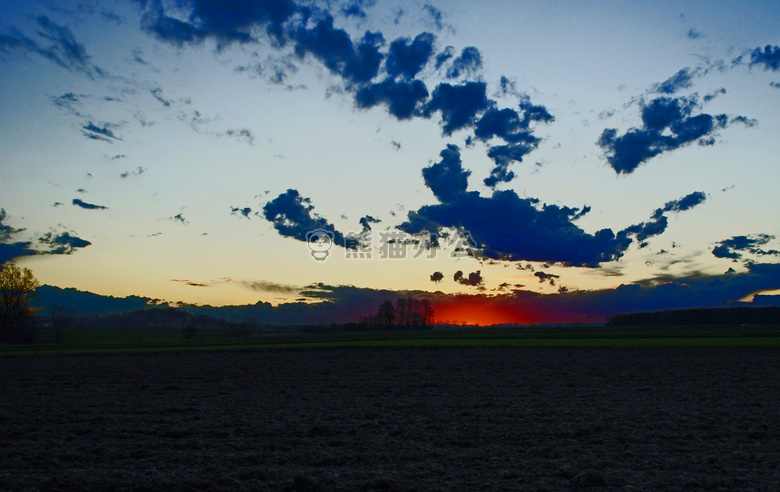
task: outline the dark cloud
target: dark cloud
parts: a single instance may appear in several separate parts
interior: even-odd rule
[[[422,81],[416,80],[409,82],[402,81],[398,82],[389,78],[382,82],[364,87],[355,93],[355,103],[358,108],[367,109],[381,104],[386,105],[389,113],[400,120],[408,119],[419,113],[423,103],[427,98],[429,94],[427,89]]]
[[[685,211],[703,203],[706,199],[706,194],[703,192],[692,192],[684,197],[667,202],[661,210],[664,212],[676,212]]]
[[[682,89],[690,88],[693,84],[692,79],[700,73],[701,69],[691,69],[690,66],[682,69],[665,81],[655,85],[653,89],[654,92],[664,94],[673,94]]]
[[[150,91],[151,95],[159,102],[164,106],[166,107],[170,107],[172,103],[173,102],[167,99],[162,96],[162,89],[160,88],[155,88],[151,90]]]
[[[727,127],[728,117],[724,114],[714,116],[706,113],[693,115],[693,111],[700,108],[695,98],[677,98],[659,97],[646,104],[642,101],[641,119],[644,125],[640,128],[632,128],[619,137],[616,129],[605,129],[597,143],[605,152],[605,157],[616,173],[630,174],[641,164],[662,153],[670,151],[697,141],[703,145],[711,145],[714,141],[713,135],[716,130]]]
[[[655,211],[648,221],[630,226],[616,233],[608,228],[589,235],[573,223],[591,210],[589,206],[578,208],[541,203],[536,198],[520,198],[513,190],[495,191],[488,197],[467,190],[469,173],[462,168],[459,149],[451,144],[441,152],[442,160],[422,170],[423,178],[440,203],[426,206],[408,213],[407,220],[398,227],[403,231],[414,235],[423,231],[435,232],[445,228],[452,228],[469,233],[474,240],[479,253],[487,258],[515,261],[521,260],[559,263],[563,265],[597,267],[600,263],[618,260],[635,239],[644,247],[648,238],[661,234],[666,229],[668,222],[663,212],[677,212],[690,209],[703,202],[706,197],[700,192],[695,192],[680,199],[671,201]]]
[[[766,70],[776,71],[780,70],[780,46],[776,46],[766,45],[763,50],[759,47],[754,49],[750,54],[750,66],[761,65]]]
[[[430,275],[430,280],[433,282],[437,283],[443,280],[444,276],[442,272],[437,271]]]
[[[290,237],[303,241],[307,241],[306,234],[314,229],[322,229],[333,233],[335,242],[344,245],[344,236],[331,224],[324,218],[313,212],[314,207],[311,203],[309,198],[304,198],[294,189],[289,189],[263,206],[263,216],[269,221],[273,223],[273,227],[283,236]]]
[[[73,199],[72,204],[81,208],[91,210],[105,210],[109,207],[89,203],[85,202],[80,199]]]
[[[253,29],[265,27],[265,33],[280,44],[284,43],[283,25],[297,10],[296,4],[291,0],[239,0],[228,2],[217,0],[185,0],[176,4],[173,9],[184,9],[186,21],[170,16],[160,0],[152,0],[143,3],[142,29],[163,41],[180,46],[187,44],[197,44],[207,39],[213,39],[220,45],[256,42],[257,38]]]
[[[175,222],[179,222],[183,225],[186,225],[190,222],[184,217],[183,213],[179,213],[167,219],[174,221]]]
[[[381,223],[381,219],[377,219],[369,215],[366,215],[359,220],[359,224],[363,227],[363,231],[369,231],[372,229],[371,224]]]
[[[703,97],[703,102],[707,103],[708,102],[712,100],[719,95],[726,94],[727,92],[725,88],[721,88],[707,94]]]
[[[0,267],[7,262],[17,257],[36,254],[36,251],[32,249],[32,243],[28,241],[21,241],[11,242],[13,236],[26,230],[22,228],[15,228],[5,223],[7,219],[7,215],[5,210],[0,207]]]
[[[38,239],[39,243],[47,245],[52,249],[39,254],[63,254],[67,255],[72,253],[76,248],[83,248],[92,244],[88,241],[84,240],[68,232],[63,232],[58,234],[53,232],[48,232]]]
[[[38,53],[62,67],[72,71],[81,71],[89,74],[94,73],[102,74],[100,70],[90,64],[90,57],[87,53],[83,45],[76,40],[71,30],[66,27],[58,25],[52,21],[46,16],[42,15],[36,19],[41,29],[36,34],[49,41],[49,45],[38,49]]]
[[[451,145],[442,152],[442,161],[422,170],[424,179],[441,203],[422,207],[416,211],[409,212],[407,221],[398,228],[413,235],[422,231],[437,231],[442,228],[454,228],[469,232],[482,250],[482,254],[489,258],[510,260],[548,261],[570,265],[595,266],[600,262],[612,261],[619,258],[632,241],[627,232],[616,236],[611,229],[604,229],[592,235],[585,233],[572,222],[583,215],[584,209],[557,206],[544,204],[540,206],[538,199],[520,197],[512,190],[496,191],[489,197],[480,196],[478,192],[466,192],[469,172],[462,169],[459,150],[456,146]]]
[[[729,258],[735,261],[741,260],[746,252],[757,256],[780,256],[780,251],[772,249],[768,250],[762,248],[776,237],[768,234],[755,234],[746,236],[736,236],[719,242],[712,251],[713,255],[718,258]]]
[[[496,163],[491,175],[483,181],[488,187],[493,187],[500,182],[510,182],[516,175],[507,169],[512,162],[521,162],[525,155],[536,149],[541,139],[533,135],[530,126],[530,122],[550,122],[555,119],[544,107],[531,104],[529,100],[523,100],[519,106],[521,112],[508,108],[500,109],[492,108],[485,112],[476,124],[474,131],[475,137],[484,142],[496,137],[510,144],[489,147],[488,156]]]
[[[32,249],[32,242],[15,242],[13,243],[0,243],[0,267],[9,261],[21,256],[36,255],[36,251]]]
[[[551,274],[546,273],[542,271],[534,272],[534,276],[538,278],[540,283],[549,282],[550,285],[555,286],[555,279],[559,279],[560,277],[559,275]]]
[[[126,171],[120,174],[120,179],[125,179],[131,176],[139,176],[145,172],[146,170],[145,168],[138,166],[135,170],[131,171]]]
[[[171,281],[179,283],[182,283],[189,286],[200,287],[210,287],[210,285],[206,283],[199,283],[184,279],[171,279]]]
[[[425,66],[428,62],[433,52],[433,48],[435,37],[432,33],[423,32],[417,35],[413,41],[408,38],[398,38],[391,43],[387,54],[386,67],[387,74],[391,77],[401,77],[407,80],[413,79]]]
[[[250,214],[252,213],[252,209],[249,207],[245,207],[241,208],[237,207],[232,207],[231,205],[231,215],[235,215],[239,217],[239,218],[243,217],[249,219]]]
[[[655,210],[652,215],[650,220],[637,224],[631,225],[618,234],[636,238],[639,243],[639,248],[643,248],[647,246],[647,239],[662,234],[668,226],[668,220],[664,213],[669,212],[677,213],[691,209],[703,203],[706,199],[706,194],[702,192],[693,192],[679,199],[673,200],[666,202],[664,206]]]
[[[474,75],[480,71],[482,67],[482,59],[479,50],[475,47],[467,47],[462,50],[461,55],[453,60],[452,64],[447,71],[447,78],[453,79],[463,76],[469,76]]]
[[[484,280],[479,270],[475,272],[469,273],[468,277],[465,277],[462,271],[458,270],[454,275],[453,280],[463,285],[472,286],[483,286]]]
[[[55,23],[44,14],[35,18],[39,28],[35,33],[42,39],[40,44],[17,31],[13,30],[11,35],[0,34],[0,50],[7,52],[11,49],[20,50],[35,53],[69,71],[80,72],[92,77],[97,76],[104,76],[106,72],[91,64],[90,57],[81,43],[77,41],[72,31],[68,28]]]
[[[246,128],[242,128],[238,129],[229,129],[225,131],[226,135],[234,138],[240,141],[242,140],[246,142],[250,145],[253,145],[254,139],[254,134],[250,129]]]
[[[422,174],[425,184],[442,203],[446,203],[465,193],[468,186],[468,178],[471,172],[463,169],[459,149],[456,145],[449,144],[446,149],[440,151],[441,161],[423,169]]]
[[[319,60],[332,73],[340,76],[349,83],[356,84],[367,83],[376,76],[384,56],[378,49],[384,44],[384,39],[381,33],[366,32],[359,45],[355,46],[347,32],[342,29],[333,28],[333,17],[326,15],[324,19],[320,20],[313,28],[299,27],[294,36],[295,40],[295,53],[302,58],[308,54]]]
[[[687,31],[686,36],[687,38],[692,40],[694,39],[698,39],[701,35],[701,33],[697,30],[693,28],[692,28]]]
[[[441,66],[449,60],[454,57],[455,53],[455,48],[452,46],[447,46],[444,50],[436,55],[435,60],[435,67],[437,70],[441,68]]]
[[[80,99],[84,98],[89,96],[82,94],[75,94],[71,92],[59,96],[50,98],[55,106],[63,110],[78,116],[82,116],[78,108]]]
[[[341,10],[344,15],[348,17],[365,18],[366,14],[365,9],[373,7],[376,3],[375,0],[348,0]]]
[[[441,112],[442,133],[448,137],[455,131],[472,126],[475,122],[477,115],[488,108],[489,103],[486,94],[486,84],[482,82],[468,82],[461,85],[452,85],[448,83],[441,83],[434,90],[430,100],[423,109],[423,114],[428,118],[435,112]]]
[[[499,80],[499,84],[496,90],[495,97],[508,97],[506,96],[522,97],[521,93],[517,90],[516,85],[516,81],[510,79],[506,76],[502,75]]]
[[[301,291],[300,287],[266,281],[253,281],[251,282],[244,282],[244,285],[248,288],[256,291],[277,293],[292,294],[297,294]]]
[[[117,140],[123,140],[115,134],[111,128],[117,126],[110,123],[103,123],[102,126],[98,126],[90,121],[87,125],[82,126],[82,134],[88,138],[94,140],[104,141],[110,143],[112,143]]]
[[[18,229],[4,223],[7,219],[7,215],[4,209],[0,208],[0,242],[5,242],[9,240],[14,235],[25,230],[26,229]]]
[[[750,128],[756,126],[759,122],[755,119],[746,117],[741,115],[734,117],[730,120],[730,124],[739,123],[744,125]]]
[[[780,89],[780,82],[770,82],[770,86],[774,88]]]
[[[442,30],[444,26],[443,21],[443,15],[442,11],[435,7],[429,4],[424,4],[423,10],[427,15],[438,31]]]
[[[628,237],[634,236],[639,243],[639,248],[643,248],[647,246],[647,240],[648,238],[662,234],[668,226],[668,218],[662,214],[659,214],[657,210],[650,220],[637,224],[631,225],[618,234]]]

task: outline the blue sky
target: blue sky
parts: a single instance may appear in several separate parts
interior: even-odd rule
[[[31,268],[44,283],[118,296],[135,294],[172,301],[217,305],[292,301],[311,285],[504,296],[523,291],[552,295],[701,279],[758,275],[756,265],[778,263],[777,242],[780,69],[779,8],[776,2],[488,2],[476,8],[472,2],[267,1],[231,3],[203,0],[148,2],[7,2],[0,26],[0,206],[6,211],[0,226],[3,258]],[[382,258],[382,239],[425,230],[443,232],[439,250],[423,250],[408,242],[406,259]],[[315,261],[306,242],[306,232],[320,226],[338,239],[326,261]],[[371,258],[349,258],[341,238],[371,228]],[[459,231],[474,236],[472,255],[458,255],[448,241]],[[776,271],[760,282],[762,292],[780,288]]]

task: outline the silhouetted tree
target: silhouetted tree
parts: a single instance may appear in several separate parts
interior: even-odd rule
[[[425,299],[421,301],[422,312],[423,314],[423,327],[433,323],[434,319],[434,311],[432,303],[429,299]]]
[[[0,339],[8,341],[20,341],[25,342],[32,341],[35,337],[34,329],[30,323],[26,323],[26,319],[30,312],[29,305],[35,289],[40,284],[28,268],[21,269],[11,264],[5,264],[0,271]]]
[[[380,305],[377,315],[381,323],[387,326],[393,325],[395,320],[395,309],[391,301],[387,300]]]
[[[397,300],[395,309],[395,313],[396,317],[395,324],[400,325],[405,325],[408,315],[408,311],[409,307],[406,298],[401,297]]]

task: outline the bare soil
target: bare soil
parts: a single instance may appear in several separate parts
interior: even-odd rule
[[[327,349],[200,352],[160,354],[0,357],[0,490],[566,490],[583,488],[610,490],[780,490],[780,350],[773,348],[563,349],[522,348],[416,349]]]

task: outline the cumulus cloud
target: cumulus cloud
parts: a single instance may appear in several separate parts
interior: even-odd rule
[[[442,272],[437,271],[430,275],[430,280],[433,282],[437,283],[444,279],[444,276]]]
[[[693,192],[679,199],[667,202],[661,210],[664,212],[677,212],[689,210],[705,202],[707,198],[705,192]]]
[[[294,238],[303,241],[307,241],[306,234],[316,229],[324,229],[334,234],[334,242],[344,244],[344,236],[330,223],[324,218],[313,212],[314,207],[309,198],[302,197],[296,189],[289,189],[267,203],[263,208],[263,215],[281,235]]]
[[[454,59],[447,71],[447,78],[453,79],[463,76],[472,76],[478,73],[482,67],[482,59],[479,50],[475,47],[467,47],[462,50],[461,55]]]
[[[243,217],[249,219],[249,215],[252,213],[252,209],[249,207],[242,207],[244,208],[236,207],[232,207],[231,205],[231,215],[235,215],[239,217],[239,218]]]
[[[701,192],[694,192],[680,199],[668,202],[652,214],[650,220],[630,226],[616,233],[607,228],[590,235],[573,223],[589,212],[591,207],[576,208],[541,203],[536,198],[520,198],[513,190],[493,191],[492,196],[482,196],[476,191],[467,191],[470,172],[463,169],[458,146],[450,145],[441,152],[442,160],[422,170],[426,186],[430,188],[440,203],[424,206],[408,213],[407,220],[398,227],[409,234],[417,234],[423,231],[438,231],[445,227],[468,232],[475,242],[474,248],[487,258],[515,261],[523,260],[559,263],[564,265],[596,267],[601,263],[619,259],[635,239],[644,247],[647,239],[665,231],[668,221],[664,213],[688,210],[702,203],[707,197]]]
[[[428,62],[432,55],[435,36],[430,33],[424,32],[417,35],[413,41],[408,38],[398,38],[391,43],[387,54],[386,67],[387,74],[391,77],[401,77],[408,80],[413,79],[424,67]]]
[[[81,208],[89,210],[105,210],[109,208],[101,205],[97,205],[85,202],[80,199],[73,199],[72,204]]]
[[[561,277],[558,275],[546,273],[542,271],[534,272],[534,276],[538,278],[540,283],[549,282],[550,285],[555,286],[555,280]]]
[[[653,92],[664,94],[673,94],[682,89],[690,88],[693,84],[692,79],[696,76],[700,74],[702,70],[699,68],[694,69],[687,67],[682,69],[665,81],[655,85],[653,88]]]
[[[341,76],[347,83],[360,84],[368,82],[376,76],[384,56],[379,50],[385,41],[381,33],[366,32],[359,44],[355,47],[347,31],[333,27],[333,16],[327,15],[310,29],[304,26],[299,27],[295,35],[295,52],[301,58],[308,54],[319,60],[332,74]]]
[[[463,272],[459,270],[454,275],[452,279],[462,285],[473,286],[480,287],[478,286],[483,286],[484,280],[479,270],[475,272],[469,273],[467,277],[465,276]]]
[[[371,224],[381,223],[381,220],[375,218],[370,215],[365,216],[360,218],[359,223],[362,227],[364,231],[369,231],[372,229]]]
[[[423,109],[424,116],[429,117],[436,112],[440,112],[441,116],[442,132],[445,136],[449,136],[455,131],[472,126],[475,122],[477,115],[488,108],[488,99],[486,93],[486,84],[482,82],[468,82],[461,85],[452,85],[448,83],[441,83],[434,90],[430,99]]]
[[[590,210],[542,204],[535,198],[521,198],[512,190],[494,191],[491,197],[483,197],[477,192],[467,192],[469,171],[462,170],[458,146],[450,145],[441,154],[443,160],[423,170],[424,179],[439,200],[439,204],[422,206],[419,210],[409,212],[407,220],[398,227],[407,233],[416,234],[422,231],[437,231],[443,228],[452,228],[469,232],[485,256],[495,259],[514,260],[547,261],[571,265],[594,266],[603,261],[609,261],[619,258],[632,241],[625,232],[617,236],[609,229],[604,229],[592,235],[584,232],[572,222]]]
[[[92,244],[90,242],[80,238],[73,234],[68,232],[57,233],[53,232],[48,232],[38,239],[39,243],[47,245],[50,249],[46,251],[40,252],[37,254],[63,254],[68,255],[78,248],[83,248]]]
[[[494,187],[500,182],[510,182],[515,176],[514,172],[508,170],[509,165],[514,162],[521,162],[524,156],[536,149],[541,139],[535,136],[530,128],[532,122],[550,123],[555,118],[542,106],[531,104],[529,100],[523,99],[519,105],[520,112],[510,108],[498,109],[494,107],[485,112],[475,125],[474,134],[478,140],[488,141],[496,137],[508,143],[505,145],[494,145],[489,147],[488,155],[495,163],[495,167],[491,171],[491,175],[483,181],[488,187]]]
[[[440,151],[441,161],[423,169],[422,174],[425,184],[441,202],[446,203],[465,193],[468,186],[468,178],[471,172],[463,169],[460,154],[459,148],[453,144],[449,144],[446,149]]]
[[[780,46],[766,45],[763,50],[759,47],[754,49],[750,54],[750,66],[760,65],[766,70],[776,71],[780,70]]]
[[[643,124],[641,128],[632,128],[621,136],[616,129],[605,129],[596,143],[605,151],[605,157],[617,174],[631,174],[640,165],[661,153],[671,151],[697,141],[702,145],[714,145],[714,135],[717,130],[726,127],[728,123],[728,116],[724,114],[712,115],[705,113],[693,115],[694,111],[699,110],[700,106],[695,96],[691,98],[682,97],[678,98],[661,97],[654,99],[648,103],[641,101],[641,117]]]
[[[775,239],[775,235],[763,234],[754,234],[746,236],[737,236],[721,241],[713,248],[712,253],[716,258],[727,258],[731,259],[735,262],[742,259],[746,253],[758,256],[780,256],[780,251],[773,249],[766,250],[762,247]]]
[[[104,123],[100,126],[96,125],[90,121],[86,125],[82,126],[82,134],[89,139],[111,143],[118,140],[123,140],[115,134],[111,128],[117,127],[119,125],[108,123]]]
[[[174,15],[158,0],[141,1],[143,11],[142,28],[148,33],[163,41],[180,46],[188,44],[198,44],[207,39],[212,39],[220,45],[252,43],[258,41],[254,29],[264,27],[267,35],[278,42],[283,43],[283,25],[295,12],[298,6],[291,0],[259,0],[251,2],[223,2],[219,0],[194,0],[190,2],[178,4],[170,9],[175,11],[177,7],[188,7],[188,14],[183,21]]]
[[[422,105],[429,95],[427,88],[421,80],[415,80],[410,82],[404,81],[396,81],[388,77],[384,81],[361,88],[355,93],[355,105],[362,110],[384,104],[391,115],[400,120],[409,119],[420,113]]]

